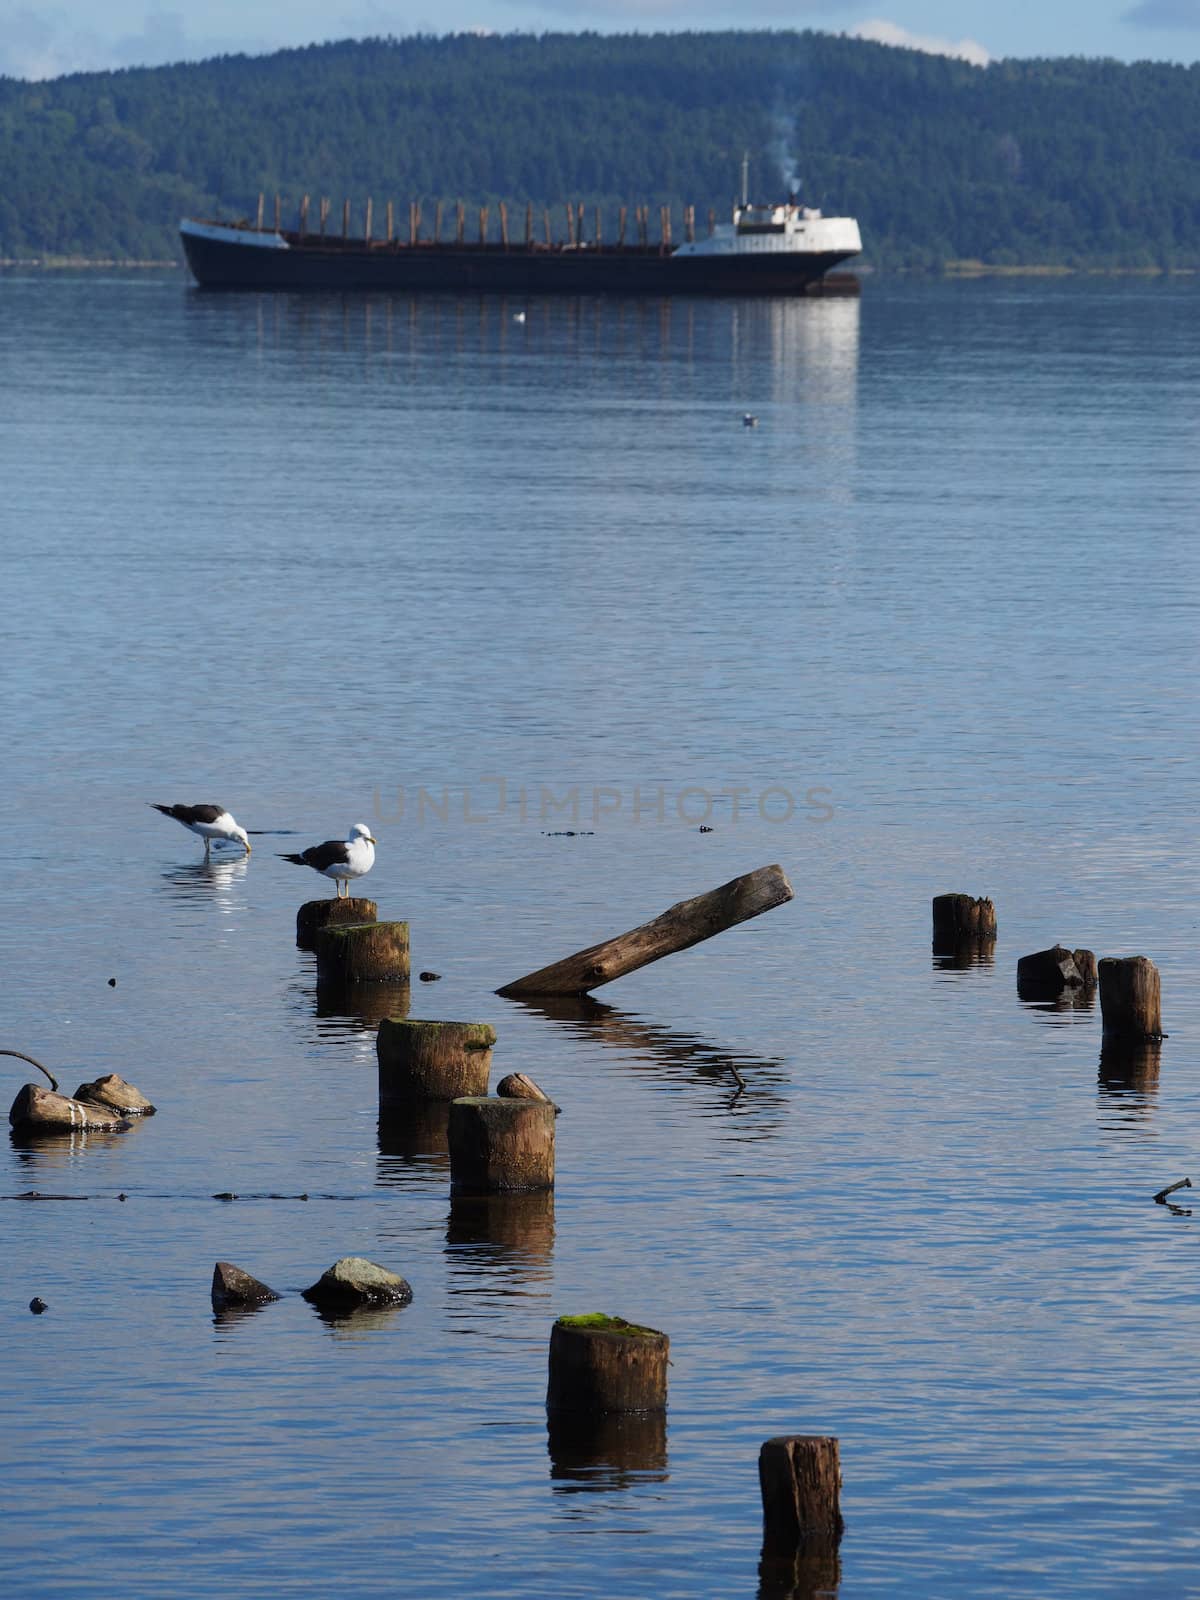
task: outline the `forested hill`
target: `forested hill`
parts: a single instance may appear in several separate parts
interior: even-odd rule
[[[726,215],[748,149],[756,198],[779,198],[793,169],[809,203],[859,218],[869,261],[886,269],[974,257],[993,264],[1200,265],[1200,68],[1076,59],[998,62],[985,67],[815,32],[452,37],[342,43],[182,66],[74,76],[38,84],[0,79],[0,257],[178,258],[176,224],[181,215],[253,216],[260,191],[281,195],[285,225],[293,225],[300,195],[329,196],[338,226],[345,197],[359,220],[368,194],[380,219],[390,198],[407,228],[409,200],[420,198],[427,218],[435,200],[559,208],[567,199],[592,205],[688,203]]]

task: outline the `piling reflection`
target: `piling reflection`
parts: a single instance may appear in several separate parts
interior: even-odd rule
[[[709,1091],[703,1109],[719,1110],[747,1121],[738,1130],[743,1137],[771,1138],[781,1124],[788,1074],[783,1060],[725,1050],[690,1033],[672,1030],[598,1001],[589,996],[539,996],[510,1001],[562,1027],[571,1037],[608,1046],[621,1053],[630,1067],[667,1090],[699,1086]]]
[[[1029,1012],[1035,1020],[1054,1025],[1068,1025],[1090,1019],[1095,1010],[1097,991],[1094,985],[1067,989],[1056,995],[1049,995],[1036,985],[1018,984],[1018,997],[1023,1009]]]
[[[555,1236],[554,1191],[546,1190],[526,1193],[452,1197],[447,1221],[445,1253],[453,1271],[469,1280],[468,1288],[475,1289],[480,1278],[500,1277],[507,1292],[527,1292],[531,1286],[548,1284],[552,1277],[552,1258]],[[461,1285],[450,1292],[464,1292]]]
[[[408,981],[342,983],[326,980],[318,980],[315,994],[315,1015],[321,1025],[318,1031],[322,1034],[360,1031],[364,1028],[377,1029],[380,1022],[386,1018],[407,1018],[411,1001],[411,987]]]
[[[607,1490],[622,1490],[644,1483],[665,1482],[668,1478],[667,1415],[664,1411],[640,1413],[612,1413],[594,1417],[572,1413],[548,1412],[548,1451],[550,1458],[550,1475],[554,1492],[562,1494]]]
[[[1162,1045],[1162,1040],[1126,1040],[1106,1035],[1102,1042],[1099,1063],[1099,1082],[1101,1089],[1112,1095],[1127,1095],[1152,1096],[1157,1093]]]
[[[837,1548],[823,1542],[815,1546],[802,1547],[785,1555],[770,1553],[764,1548],[760,1561],[757,1600],[824,1600],[837,1594],[841,1579],[840,1559]]]
[[[398,1106],[381,1113],[378,1122],[378,1145],[377,1178],[380,1183],[394,1185],[434,1179],[443,1185],[448,1183],[449,1160],[448,1141],[449,1102],[414,1102],[409,1106]]]
[[[932,943],[932,965],[935,970],[966,971],[979,967],[994,968],[996,942],[995,938],[968,937],[949,941],[935,937]]]

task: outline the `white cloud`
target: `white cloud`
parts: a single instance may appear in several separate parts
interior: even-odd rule
[[[848,31],[851,36],[890,46],[910,49],[963,60],[975,66],[986,67],[994,58],[985,47],[972,39],[953,40],[913,33],[897,24],[881,19],[871,19],[856,25]]]

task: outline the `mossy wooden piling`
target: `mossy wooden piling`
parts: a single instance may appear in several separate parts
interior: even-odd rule
[[[487,1023],[386,1019],[380,1023],[376,1042],[380,1108],[427,1100],[451,1101],[461,1097],[487,1097],[495,1030]]]
[[[841,1476],[838,1439],[827,1436],[777,1436],[766,1441],[760,1448],[759,1474],[763,1508],[763,1558],[786,1556],[800,1547],[824,1546],[835,1549],[845,1526],[840,1511]]]
[[[503,996],[583,994],[675,952],[681,951],[792,899],[794,893],[782,868],[778,864],[763,867],[689,900],[678,902],[654,920],[536,971],[496,991]]]
[[[451,1189],[453,1194],[481,1194],[553,1188],[555,1173],[555,1110],[550,1102],[483,1096],[460,1097],[451,1103],[448,1136],[451,1166]]]
[[[317,932],[315,943],[319,982],[326,984],[346,984],[407,981],[410,976],[409,927],[408,922],[388,921],[328,925]]]
[[[605,1314],[595,1313],[558,1318],[551,1329],[547,1411],[596,1415],[612,1413],[664,1411],[667,1403],[668,1334]]]
[[[376,902],[365,898],[343,897],[328,897],[302,904],[298,910],[296,921],[296,945],[304,949],[313,949],[319,930],[333,924],[356,923],[372,923],[377,921],[378,911]]]
[[[1145,956],[1102,958],[1098,964],[1100,1002],[1105,1035],[1134,1039],[1164,1039],[1161,1018],[1161,987],[1160,976],[1154,964]]]

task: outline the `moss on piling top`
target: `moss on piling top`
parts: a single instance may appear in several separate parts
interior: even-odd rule
[[[571,1316],[561,1316],[556,1319],[556,1324],[567,1329],[613,1333],[628,1336],[643,1336],[664,1337],[659,1330],[630,1323],[625,1319],[601,1313],[594,1312]]]

